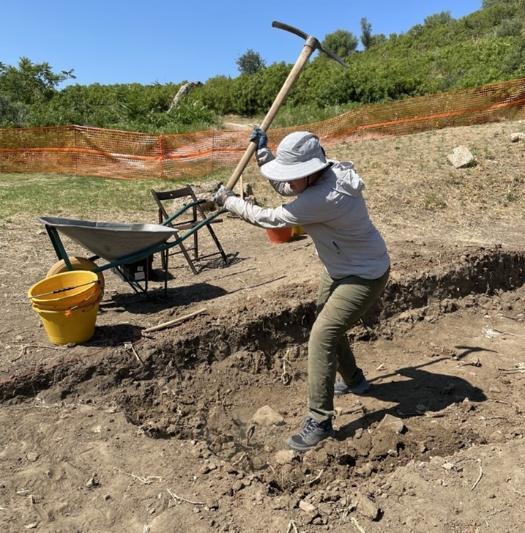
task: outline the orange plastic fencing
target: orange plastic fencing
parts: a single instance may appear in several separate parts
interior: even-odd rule
[[[249,131],[211,130],[181,134],[163,134],[157,135],[80,126],[59,126],[40,128],[0,128],[0,172],[46,172],[128,179],[162,178],[173,179],[206,175],[219,168],[235,165],[246,148]],[[460,91],[407,99],[390,103],[363,106],[328,120],[291,128],[273,129],[270,134],[271,146],[275,146],[285,134],[293,130],[306,130],[316,132],[324,144],[390,135],[399,135],[452,126],[469,125],[508,119],[525,117],[525,78]]]

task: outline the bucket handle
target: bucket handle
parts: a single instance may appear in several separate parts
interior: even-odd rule
[[[61,288],[53,290],[48,292],[30,296],[31,299],[36,299],[41,297],[59,293],[74,289],[95,283],[99,283],[99,279],[91,281],[79,285]]]
[[[89,298],[87,298],[80,303],[69,308],[65,310],[64,311],[64,315],[67,319],[68,318],[72,315],[73,311],[75,311],[79,309],[85,308],[95,304],[97,302],[89,302]]]

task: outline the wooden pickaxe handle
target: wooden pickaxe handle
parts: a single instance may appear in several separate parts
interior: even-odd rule
[[[300,54],[288,76],[263,120],[260,127],[263,131],[267,131],[296,80],[297,80],[308,59],[318,46],[318,40],[314,37],[308,37],[304,46]],[[244,154],[234,170],[225,187],[232,190],[255,152],[256,146],[254,142],[250,142]]]

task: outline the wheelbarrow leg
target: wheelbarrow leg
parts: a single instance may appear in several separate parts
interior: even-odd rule
[[[46,224],[45,227],[55,252],[59,260],[63,260],[66,266],[69,271],[73,270],[70,260],[61,240],[59,235],[57,229]]]

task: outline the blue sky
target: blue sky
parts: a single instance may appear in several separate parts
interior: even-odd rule
[[[140,2],[117,0],[94,0],[81,2],[73,0],[3,0],[0,4],[0,62],[14,65],[22,55],[36,62],[48,61],[56,71],[74,68],[78,83],[140,83],[194,81],[202,81],[219,74],[233,76],[238,74],[235,60],[249,48],[258,51],[268,64],[278,61],[294,62],[303,45],[299,38],[271,27],[272,20],[281,20],[321,39],[327,34],[341,28],[360,36],[360,19],[365,16],[372,25],[373,33],[402,33],[428,16],[443,11],[449,11],[455,19],[480,9],[482,0],[307,0],[300,1],[270,0],[259,1],[197,0],[152,0]]]

